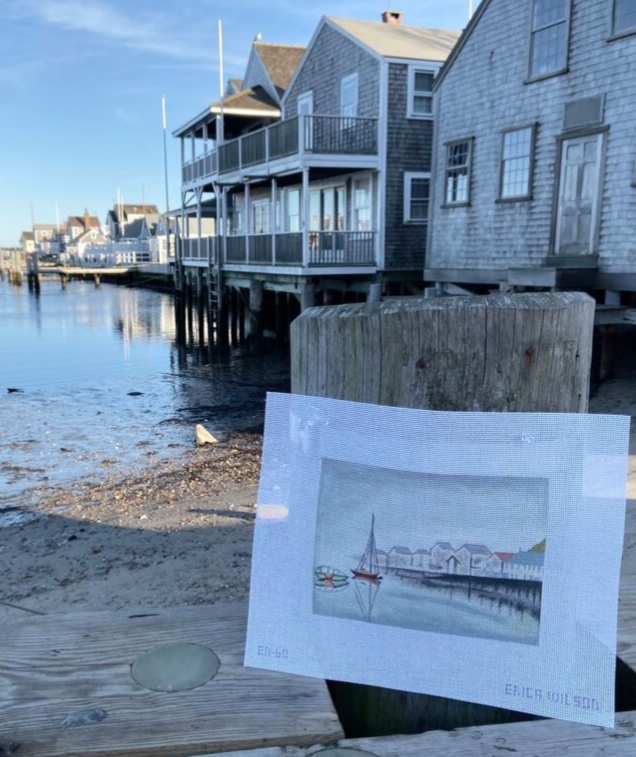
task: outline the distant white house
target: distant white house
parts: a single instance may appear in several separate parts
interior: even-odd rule
[[[450,543],[446,542],[437,542],[432,548],[430,552],[430,559],[431,569],[439,571],[446,571],[446,564],[448,560],[454,553],[454,549]]]
[[[388,557],[387,552],[381,550],[377,550],[377,554],[378,562],[380,570],[386,570],[388,566]]]
[[[515,553],[503,552],[494,552],[485,562],[482,569],[483,575],[492,576],[494,577],[503,575],[504,571],[504,566],[511,560]]]
[[[412,560],[412,567],[419,570],[428,570],[430,566],[430,560],[431,558],[430,551],[426,549],[418,549],[413,553]]]
[[[541,581],[543,578],[544,553],[538,552],[519,552],[504,564],[503,574],[507,578],[518,580],[526,580]]]
[[[475,574],[482,569],[484,564],[492,554],[491,550],[487,546],[476,544],[465,544],[455,552],[455,556],[459,564],[459,568],[455,572],[466,575],[471,575]]]
[[[34,234],[32,231],[23,231],[20,240],[20,247],[24,253],[30,253],[34,252],[36,248]]]
[[[412,567],[412,554],[409,548],[398,546],[394,546],[388,553],[387,563],[389,568],[401,568],[405,567],[409,568]]]

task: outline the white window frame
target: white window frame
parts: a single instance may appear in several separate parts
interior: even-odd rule
[[[282,223],[283,227],[283,232],[288,233],[298,233],[302,231],[302,208],[303,202],[302,195],[302,191],[300,187],[288,187],[283,190],[283,200],[284,200],[282,209],[283,213]],[[298,218],[298,229],[294,230],[289,228],[290,224],[289,222],[291,217],[289,213],[289,198],[291,192],[297,192],[299,197],[298,214],[297,216],[292,216]]]
[[[532,199],[536,143],[537,123],[523,126],[506,128],[502,132],[500,152],[500,161],[499,184],[498,201],[503,202],[528,201]],[[504,195],[504,189],[505,167],[508,160],[504,156],[505,143],[506,135],[522,131],[529,131],[530,135],[529,170],[528,181],[525,193],[518,195]]]
[[[267,198],[260,198],[262,199],[257,199],[252,202],[252,211],[251,216],[252,224],[252,228],[249,233],[252,235],[256,235],[271,234],[271,213],[270,200]],[[257,209],[262,221],[266,218],[267,230],[265,231],[256,231]],[[267,212],[263,215],[263,208]]]
[[[421,179],[428,180],[429,184],[429,193],[428,208],[430,213],[431,193],[431,172],[405,172],[404,177],[404,223],[414,225],[424,225],[428,224],[428,213],[426,219],[412,219],[411,214],[412,188],[412,181],[415,179]]]
[[[359,106],[359,79],[358,72],[350,75],[343,77],[340,84],[340,115],[344,118],[357,118]],[[353,115],[343,113],[344,98],[344,93],[345,87],[353,83],[355,84],[355,106]]]
[[[536,29],[534,27],[534,11],[537,0],[529,0],[530,13],[529,16],[529,32],[527,78],[527,82],[537,81],[566,73],[569,65],[571,25],[572,7],[572,0],[565,0],[566,4],[565,27],[566,27],[565,48],[565,59],[562,67],[553,71],[536,74],[533,73],[534,51],[534,42],[535,34],[564,22],[561,21],[545,25]]]
[[[617,7],[619,0],[611,0],[611,16],[610,39],[618,39],[626,36],[630,36],[636,34],[636,24],[623,30],[616,30],[616,17]]]
[[[429,66],[411,65],[408,69],[408,82],[407,113],[407,118],[421,120],[433,120],[434,116],[433,109],[433,91],[415,91],[416,73],[432,74],[435,78],[439,69]],[[426,96],[431,98],[431,114],[419,114],[415,112],[414,104],[416,95],[421,96]]]
[[[302,102],[306,101],[311,103],[310,114],[313,115],[314,101],[314,97],[313,90],[310,90],[303,93],[298,96],[297,105],[297,113],[300,114],[300,108]]]
[[[471,202],[472,169],[474,146],[474,137],[468,137],[454,140],[445,144],[446,152],[444,174],[444,200],[443,207],[449,208],[464,207],[469,206]],[[448,183],[449,173],[456,169],[456,166],[449,166],[450,151],[453,146],[466,143],[469,145],[466,167],[467,167],[466,182],[466,200],[453,201],[448,199]]]
[[[374,231],[374,193],[373,178],[371,174],[365,175],[352,178],[351,216],[351,222],[350,227],[352,231],[361,231],[359,228],[359,211],[361,210],[356,203],[356,194],[359,184],[366,184],[368,205],[369,217],[369,224],[370,228],[366,231],[370,232]]]

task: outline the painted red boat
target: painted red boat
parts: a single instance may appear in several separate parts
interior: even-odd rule
[[[372,583],[379,583],[382,579],[380,572],[377,550],[374,531],[374,524],[375,518],[372,514],[372,519],[371,530],[364,553],[358,565],[355,569],[351,569],[354,579],[366,581]]]

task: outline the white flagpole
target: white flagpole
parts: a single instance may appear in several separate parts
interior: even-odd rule
[[[59,209],[59,205],[57,201],[56,201],[55,205],[56,221],[58,240],[59,242],[60,230]]]
[[[473,14],[473,4],[474,0],[469,0],[469,20],[472,18]]]
[[[219,18],[218,25],[219,62],[219,82],[221,107],[220,120],[220,133],[217,137],[219,144],[223,144],[225,139],[224,126],[224,105],[225,85],[224,70],[223,47],[223,29],[222,20]]]
[[[168,213],[170,209],[169,198],[168,162],[167,143],[167,129],[166,106],[165,96],[162,96],[162,118],[163,136],[164,158],[165,190],[166,212],[166,251],[168,262],[170,258],[170,221]]]

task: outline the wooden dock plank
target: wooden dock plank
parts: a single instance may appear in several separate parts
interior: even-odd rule
[[[344,736],[324,681],[243,668],[247,610],[246,605],[186,609],[147,613],[91,613],[29,618],[0,626],[0,741],[20,744],[19,757],[157,757],[198,754],[275,745],[328,743]],[[197,643],[214,649],[222,664],[216,678],[196,690],[169,694],[150,691],[138,685],[130,675],[130,665],[139,654],[156,646],[173,642]],[[104,710],[106,718],[97,724],[66,728],[61,725],[69,713],[90,709]]]
[[[497,726],[475,727],[446,732],[437,731],[415,736],[409,736],[368,739],[345,740],[338,742],[337,747],[353,751],[341,753],[340,757],[355,757],[362,750],[378,757],[502,757],[512,755],[516,757],[561,757],[565,754],[577,757],[636,757],[636,711],[618,715],[616,730],[552,720],[537,721]],[[313,746],[309,748],[285,749],[272,748],[253,751],[232,752],[218,757],[309,757],[322,751],[325,747]]]

